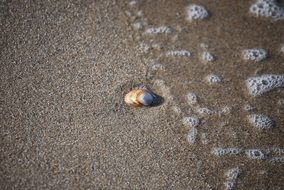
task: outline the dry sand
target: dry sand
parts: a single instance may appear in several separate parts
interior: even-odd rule
[[[135,5],[129,5],[127,1],[61,1],[32,2],[28,1],[1,1],[1,66],[0,75],[1,99],[0,106],[1,132],[0,179],[1,189],[225,189],[224,183],[228,181],[225,172],[237,166],[241,171],[234,183],[235,189],[284,189],[284,163],[270,163],[273,157],[283,157],[284,108],[283,104],[284,92],[282,88],[258,97],[249,96],[244,82],[248,77],[264,74],[284,74],[284,53],[280,53],[280,46],[284,41],[284,28],[283,21],[273,21],[252,16],[248,12],[250,5],[256,1],[201,0],[191,1],[176,0],[142,1]],[[165,98],[165,103],[159,107],[136,109],[128,108],[123,102],[123,95],[133,87],[143,82]],[[268,154],[265,160],[255,160],[247,158],[244,152],[237,156],[218,157],[211,153],[212,149],[218,147],[237,147],[243,150],[252,149],[266,150],[275,147],[283,148],[278,152]],[[248,114],[242,109],[247,102],[255,108],[254,112],[270,115],[278,125],[274,129],[266,131],[255,129],[246,119]],[[199,98],[198,106],[218,110],[227,105],[233,107],[228,115],[199,116],[194,106],[188,105],[185,97],[188,92],[195,92]],[[195,3],[205,6],[210,15],[207,20],[189,23],[185,18],[185,6]],[[182,118],[191,115],[201,119],[195,144],[187,143],[186,136],[190,130],[182,124]],[[242,59],[241,52],[247,48],[266,48],[270,56],[262,62],[247,62]],[[145,28],[169,25],[174,31],[168,35],[144,35]],[[200,62],[201,43],[208,44],[207,50],[216,55],[216,60],[210,64]],[[167,51],[185,49],[192,52],[192,57],[176,58],[163,56]],[[208,85],[204,79],[208,75],[214,73],[222,78],[223,82],[215,85]],[[144,52],[141,43],[155,44],[159,43],[161,47]],[[159,71],[150,70],[153,61],[159,62],[165,66],[165,70]],[[131,24],[142,21],[146,24],[141,30],[136,30]],[[181,109],[179,115],[172,110],[173,105]],[[158,85],[157,80],[164,81],[164,85]]]

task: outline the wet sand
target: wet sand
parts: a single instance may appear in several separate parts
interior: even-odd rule
[[[235,189],[283,189],[283,163],[274,163],[270,161],[276,157],[283,157],[284,91],[280,88],[258,97],[251,97],[245,84],[247,78],[264,74],[284,74],[284,54],[279,50],[284,41],[284,28],[283,21],[274,21],[249,14],[249,7],[256,1],[218,1],[202,0],[194,2],[181,0],[173,1],[143,1],[131,6],[128,1],[89,1],[17,2],[1,2],[1,86],[1,154],[0,177],[1,189],[225,189],[224,183],[228,180],[225,173],[232,168],[239,168],[240,172],[234,183]],[[135,109],[127,107],[123,102],[124,94],[139,84],[145,84],[157,93],[165,98],[165,103],[158,107]],[[254,113],[266,114],[276,122],[276,127],[269,130],[258,130],[248,122],[247,116]],[[209,16],[206,20],[187,22],[185,7],[193,3],[204,6],[209,11]],[[269,56],[261,62],[246,61],[242,60],[242,51],[248,48],[265,48]],[[183,125],[182,118],[192,116],[199,118],[201,122],[197,128],[196,142],[192,144],[185,138],[193,130]],[[216,156],[211,152],[215,148],[230,148],[242,149],[239,155]],[[170,34],[145,35],[146,28],[168,26],[173,30]],[[206,107],[219,113],[226,106],[231,107],[231,112],[224,114],[203,115],[198,112],[198,108]],[[245,152],[250,149],[259,149],[265,152],[265,159],[261,160],[248,158]],[[175,50],[188,50],[193,54],[189,57],[177,57],[165,56],[166,52]],[[204,63],[199,56],[206,50],[213,54],[216,60],[211,63]],[[221,83],[209,85],[205,78],[211,74],[216,74],[222,79]],[[189,91],[198,95],[198,104],[189,105],[186,96]],[[153,70],[152,63],[160,63],[165,69]],[[144,22],[142,28],[138,30],[132,25],[137,22]],[[248,103],[255,109],[247,112],[242,108]],[[272,148],[282,148],[273,153]],[[179,112],[174,111],[172,107],[179,108]]]

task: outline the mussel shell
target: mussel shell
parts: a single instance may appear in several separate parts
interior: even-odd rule
[[[149,106],[153,106],[157,104],[157,96],[153,93],[150,91],[146,89],[137,89],[130,91],[125,97],[125,101],[128,105],[136,107]]]
[[[143,93],[142,93],[137,97],[139,102],[145,106],[151,106],[155,105],[155,101],[157,101],[157,99],[155,95],[156,94],[154,94],[151,92],[146,90],[145,89]]]

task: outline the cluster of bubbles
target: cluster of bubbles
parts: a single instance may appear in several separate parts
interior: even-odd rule
[[[260,49],[247,49],[243,50],[243,59],[246,60],[250,61],[254,61],[258,62],[263,60],[268,57],[267,56],[268,54],[266,50],[264,49],[258,48]]]
[[[278,5],[276,0],[258,0],[250,7],[249,12],[258,17],[262,17],[271,18],[274,20],[284,20],[284,8]]]
[[[202,124],[202,120],[203,116],[218,115],[226,114],[231,112],[232,107],[228,106],[224,106],[221,110],[213,110],[206,107],[202,107],[198,104],[199,98],[195,93],[191,92],[187,93],[186,96],[187,103],[195,109],[196,115],[185,116],[178,104],[174,100],[169,88],[163,80],[156,80],[155,84],[159,86],[162,92],[163,96],[167,98],[166,105],[171,105],[173,111],[179,115],[182,115],[182,124],[189,129],[186,135],[186,140],[191,144],[195,144],[197,140],[198,130],[198,126]],[[258,76],[250,77],[245,81],[249,94],[253,96],[258,96],[278,88],[284,87],[284,75],[265,74]],[[283,12],[284,9],[277,4],[275,0],[257,0],[249,9],[252,14],[258,17],[267,17],[272,18],[275,20],[284,19]],[[214,155],[218,157],[229,156],[235,156],[244,155],[246,158],[256,160],[266,160],[268,157],[268,151],[264,151],[258,148],[248,149],[234,147],[228,148],[222,148],[213,148],[211,152]],[[173,39],[177,39],[175,28],[167,25],[160,25],[156,27],[149,27],[146,22],[141,19],[141,21],[134,21],[133,26],[135,30],[145,29],[142,35],[148,35],[150,38],[156,35],[174,35]],[[244,108],[247,113],[248,111],[247,121],[256,128],[264,130],[273,128],[276,124],[272,118],[263,114],[258,114],[250,113],[255,109],[247,103]],[[186,20],[192,22],[195,20],[203,20],[209,17],[209,14],[205,7],[200,5],[192,4],[186,7]],[[242,59],[246,61],[257,62],[265,60],[268,56],[267,50],[260,48],[254,48],[250,49],[244,49],[242,52]],[[234,189],[236,182],[236,180],[240,173],[239,167],[229,169],[225,174],[226,180],[224,184],[226,189]],[[177,50],[167,51],[161,54],[169,57],[191,57],[192,53],[187,50]],[[209,63],[215,61],[215,56],[210,53],[207,48],[203,48],[203,52],[199,56],[200,61],[204,63]],[[210,74],[205,77],[205,81],[210,85],[222,83],[222,78],[215,74]],[[142,44],[142,48],[147,52],[152,49],[161,49],[161,45],[150,42],[152,43]],[[154,62],[149,65],[152,70],[165,70],[166,66],[158,62]],[[271,163],[284,163],[284,156],[273,156],[269,161]],[[200,139],[202,142],[207,143],[206,134],[202,132]],[[282,45],[279,50],[284,53],[284,45]],[[137,1],[131,1],[134,7]],[[140,10],[136,14],[142,15]]]
[[[249,92],[251,95],[256,96],[261,95],[265,93],[273,90],[277,88],[284,87],[284,75],[265,74],[265,75],[258,76],[254,77],[251,77],[246,80],[246,84]]]
[[[248,119],[249,123],[250,123],[254,126],[259,129],[270,129],[274,127],[275,125],[275,121],[273,120],[269,117],[263,114],[250,114],[252,115],[248,115]]]
[[[191,21],[194,20],[202,20],[208,17],[209,16],[208,12],[204,7],[200,5],[193,4],[187,7],[187,20]]]
[[[236,168],[232,168],[225,172],[227,173],[225,173],[226,181],[225,180],[224,184],[226,190],[231,190],[235,189],[235,187],[236,181],[239,176],[241,172],[240,168],[238,167],[234,167]]]
[[[165,33],[163,34],[168,34],[172,32],[172,29],[170,27],[166,26],[162,26],[158,27],[153,27],[146,29],[145,34],[161,34]]]

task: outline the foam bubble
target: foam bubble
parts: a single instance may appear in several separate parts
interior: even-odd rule
[[[261,114],[250,114],[252,115],[248,115],[248,119],[249,123],[250,123],[254,126],[260,129],[269,129],[274,127],[275,125],[274,119],[273,121],[270,117],[269,117],[265,115]]]
[[[240,170],[237,166],[236,168],[232,168],[228,170],[225,174],[226,178],[229,180],[236,180],[240,173]]]
[[[274,163],[284,163],[284,157],[274,157],[270,159],[269,162]]]
[[[266,158],[265,154],[260,150],[258,149],[249,149],[245,151],[246,154],[248,158],[253,159],[262,160]]]
[[[245,104],[243,108],[245,110],[243,111],[249,112],[255,109],[249,104]]]
[[[209,15],[207,10],[202,6],[194,4],[193,4],[189,6],[188,6],[186,10],[187,12],[187,19],[188,21],[197,20],[202,20],[208,17]]]
[[[203,52],[201,56],[201,59],[205,62],[210,62],[214,61],[214,57],[211,53],[206,51],[207,52]]]
[[[168,51],[166,54],[166,56],[177,56],[182,57],[180,56],[189,57],[191,56],[191,52],[190,52],[186,50],[176,50],[174,51]]]
[[[222,81],[222,80],[219,76],[214,74],[209,74],[211,75],[206,76],[206,81],[210,84],[214,84],[223,82]]]
[[[276,147],[272,147],[267,149],[266,148],[266,153],[269,154],[269,153],[273,153],[277,155],[281,155],[284,154],[284,148]]]
[[[159,50],[161,49],[161,45],[156,43],[149,43],[141,42],[139,45],[139,49],[143,52],[147,53],[151,50],[155,49]]]
[[[214,149],[210,152],[213,154],[217,156],[223,156],[227,155],[229,156],[233,156],[237,155],[241,153],[242,149],[238,148],[212,148]]]
[[[143,12],[141,10],[137,12],[137,16],[140,17],[144,16]]]
[[[152,70],[165,70],[165,65],[164,65],[160,63],[152,63],[150,67]]]
[[[209,48],[209,45],[204,43],[200,43],[199,45],[202,49],[207,50],[205,49]]]
[[[137,0],[133,0],[129,2],[129,5],[131,6],[135,6],[139,3],[138,2]]]
[[[145,32],[145,34],[168,34],[172,32],[172,29],[170,27],[166,26],[159,26],[161,27],[156,27],[148,28]]]
[[[261,95],[277,88],[284,87],[284,75],[279,75],[268,74],[264,75],[255,77],[248,78],[246,81],[246,85],[251,95],[256,96]]]
[[[230,106],[225,106],[219,111],[219,115],[222,115],[231,113],[232,109],[232,107]]]
[[[195,144],[196,142],[196,140],[198,132],[196,128],[194,127],[192,127],[190,132],[188,133],[186,138],[189,143],[191,144]]]
[[[224,181],[225,190],[233,190],[235,187],[235,182],[233,181],[226,181],[225,183]]]
[[[252,61],[256,61],[256,62],[264,60],[266,57],[267,59],[267,54],[268,54],[266,50],[261,48],[259,49],[245,49],[242,54],[243,54],[243,59],[245,60]]]
[[[276,1],[277,0],[258,0],[250,7],[249,12],[258,17],[264,17],[271,18],[275,20],[283,20],[284,18],[284,8],[279,6]]]
[[[225,174],[226,180],[224,184],[225,188],[225,189],[230,190],[236,189],[235,188],[236,181],[241,171],[240,170],[237,166],[236,168],[232,168],[228,170]]]
[[[278,105],[280,106],[284,106],[284,99],[279,99],[277,102]]]
[[[198,118],[194,117],[184,117],[182,120],[182,122],[185,126],[190,127],[196,127],[200,124],[200,120]]]
[[[187,97],[187,101],[189,105],[192,105],[197,103],[198,102],[198,98],[196,94],[189,92],[186,97]]]
[[[282,44],[280,48],[280,50],[284,55],[284,44]]]
[[[203,108],[198,108],[197,111],[200,115],[210,115],[215,114],[215,111],[205,107],[201,107]]]
[[[181,108],[176,105],[174,105],[173,107],[172,105],[172,109],[176,114],[180,115],[182,112]]]
[[[125,14],[129,17],[133,16],[132,15],[132,13],[131,12],[127,10],[126,12],[125,10]]]
[[[139,48],[141,51],[146,53],[149,52],[150,48],[151,50],[151,46],[148,44],[143,42],[139,44]]]
[[[201,133],[201,135],[200,139],[203,145],[204,144],[208,144],[209,140],[208,141],[207,134],[205,133]]]
[[[278,155],[280,155],[284,154],[284,148],[277,147],[273,147],[271,148],[267,151],[272,151],[274,153]]]
[[[143,23],[141,22],[137,22],[139,21],[135,22],[132,24],[134,29],[137,30],[141,30],[143,27]]]

